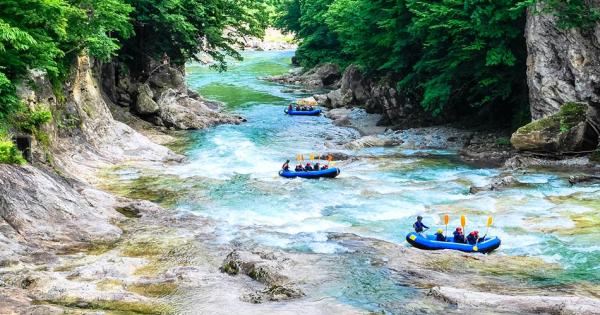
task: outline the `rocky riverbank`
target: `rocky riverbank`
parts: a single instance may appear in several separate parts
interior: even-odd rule
[[[118,165],[128,165],[143,169],[160,169],[183,161],[184,157],[157,143],[175,145],[179,137],[166,129],[204,128],[222,123],[239,123],[240,118],[220,113],[217,108],[188,90],[181,74],[168,67],[156,72],[147,83],[135,89],[157,94],[157,101],[147,97],[146,102],[159,106],[154,116],[143,115],[139,110],[145,96],[133,99],[131,109],[113,104],[101,88],[99,70],[94,61],[83,55],[74,64],[72,73],[62,90],[54,89],[44,74],[31,72],[32,83],[19,88],[19,95],[31,109],[46,107],[53,113],[53,121],[43,126],[44,142],[34,137],[31,144],[32,164],[25,166],[0,165],[0,284],[0,312],[4,314],[45,314],[126,312],[144,314],[174,314],[173,302],[166,299],[188,280],[190,273],[201,278],[211,274],[220,275],[213,270],[188,271],[189,257],[182,247],[198,235],[210,233],[215,224],[188,217],[184,221],[194,226],[178,227],[180,216],[147,201],[119,197],[96,188],[105,181],[100,176],[104,169]],[[192,256],[199,257],[206,255],[203,251]],[[170,264],[164,260],[178,259]],[[156,237],[157,230],[165,233]]]
[[[307,71],[295,70],[285,75],[265,78],[265,80],[286,85],[292,84],[309,92],[318,93],[324,89],[330,91],[323,94],[315,94],[314,98],[326,109],[325,116],[333,120],[334,124],[353,128],[359,131],[364,138],[345,144],[346,148],[358,149],[363,147],[382,146],[400,146],[412,149],[439,149],[456,150],[464,162],[478,166],[503,166],[509,168],[539,167],[585,169],[596,171],[598,164],[592,152],[596,145],[593,124],[586,123],[592,121],[596,114],[591,108],[584,105],[573,104],[562,107],[562,111],[553,116],[535,122],[518,130],[513,134],[504,129],[497,130],[479,127],[465,127],[458,123],[449,123],[449,117],[439,117],[433,120],[418,106],[399,102],[403,99],[393,87],[385,86],[385,81],[375,83],[368,78],[364,78],[357,67],[350,66],[342,73],[338,66],[333,64],[324,64]]]

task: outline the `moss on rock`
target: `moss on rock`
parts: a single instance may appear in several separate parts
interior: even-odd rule
[[[591,154],[590,159],[591,161],[596,163],[600,163],[600,148],[598,148]]]
[[[566,132],[578,124],[586,119],[587,104],[571,102],[563,105],[558,113],[532,122],[518,129],[516,133],[525,134],[538,131],[555,132],[559,133]]]
[[[43,305],[43,303],[57,305],[72,308],[89,310],[121,312],[127,314],[175,314],[175,310],[171,306],[164,303],[149,302],[127,301],[105,300],[92,300],[88,301],[77,298],[66,297],[53,300],[47,300],[37,302]]]
[[[148,283],[128,285],[127,290],[144,296],[151,297],[162,297],[174,294],[179,286],[173,282],[164,282],[162,283]]]
[[[586,121],[587,104],[571,102],[563,105],[558,113],[532,122],[518,129],[513,135],[511,139],[511,143],[516,149],[526,151],[568,152],[584,149],[586,145],[586,134],[587,126],[581,123]]]

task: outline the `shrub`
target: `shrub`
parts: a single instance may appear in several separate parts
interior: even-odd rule
[[[42,108],[35,111],[28,110],[15,114],[14,119],[14,124],[19,130],[33,134],[35,134],[43,124],[49,122],[52,118],[52,113],[46,108]]]
[[[7,135],[3,135],[5,136],[0,136],[0,164],[25,164],[26,162],[21,153]]]

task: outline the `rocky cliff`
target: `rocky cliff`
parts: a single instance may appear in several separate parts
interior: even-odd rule
[[[102,71],[102,88],[111,101],[129,110],[134,114],[152,123],[157,126],[180,130],[201,129],[224,123],[238,124],[244,121],[242,117],[226,114],[219,111],[221,104],[203,98],[197,93],[188,89],[184,79],[184,67],[175,67],[168,64],[154,64],[149,66],[149,73],[137,76],[130,73],[126,65],[118,62],[104,65]]]
[[[103,167],[127,161],[152,161],[157,163],[172,160],[178,160],[182,158],[164,147],[156,144],[130,127],[113,119],[108,104],[99,87],[98,71],[94,71],[94,62],[85,56],[80,56],[76,60],[66,84],[60,89],[53,89],[46,76],[37,72],[31,74],[32,84],[23,84],[18,91],[20,96],[30,108],[48,107],[53,114],[53,121],[44,127],[44,131],[48,136],[47,144],[33,143],[34,163],[48,164],[65,174],[92,182],[95,178],[94,172]]]
[[[386,78],[374,79],[363,75],[360,69],[354,65],[350,65],[344,72],[339,84],[339,88],[328,93],[317,97],[324,106],[331,108],[350,107],[357,106],[364,107],[368,113],[383,115],[378,125],[384,125],[401,126],[405,128],[417,127],[430,124],[434,121],[431,116],[426,114],[418,103],[396,88],[393,80]]]
[[[527,72],[532,117],[535,122],[522,128],[513,136],[512,143],[517,149],[524,150],[557,152],[591,150],[597,145],[600,131],[600,26],[589,28],[574,28],[568,29],[559,27],[557,17],[548,13],[540,13],[545,8],[539,3],[535,9],[531,8],[528,13],[525,33],[528,51]],[[578,121],[571,125],[560,124],[562,106],[575,103],[584,104],[583,114]],[[590,0],[589,5],[600,7],[600,0]],[[558,121],[558,124],[547,124],[552,121]]]

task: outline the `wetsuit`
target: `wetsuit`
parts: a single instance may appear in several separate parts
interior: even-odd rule
[[[454,233],[453,231],[454,238],[454,242],[457,243],[465,243],[464,234],[460,233],[456,231]]]
[[[425,228],[429,229],[429,227],[428,227],[421,222],[420,221],[416,221],[413,225],[414,228],[417,233],[419,233],[423,232]]]

